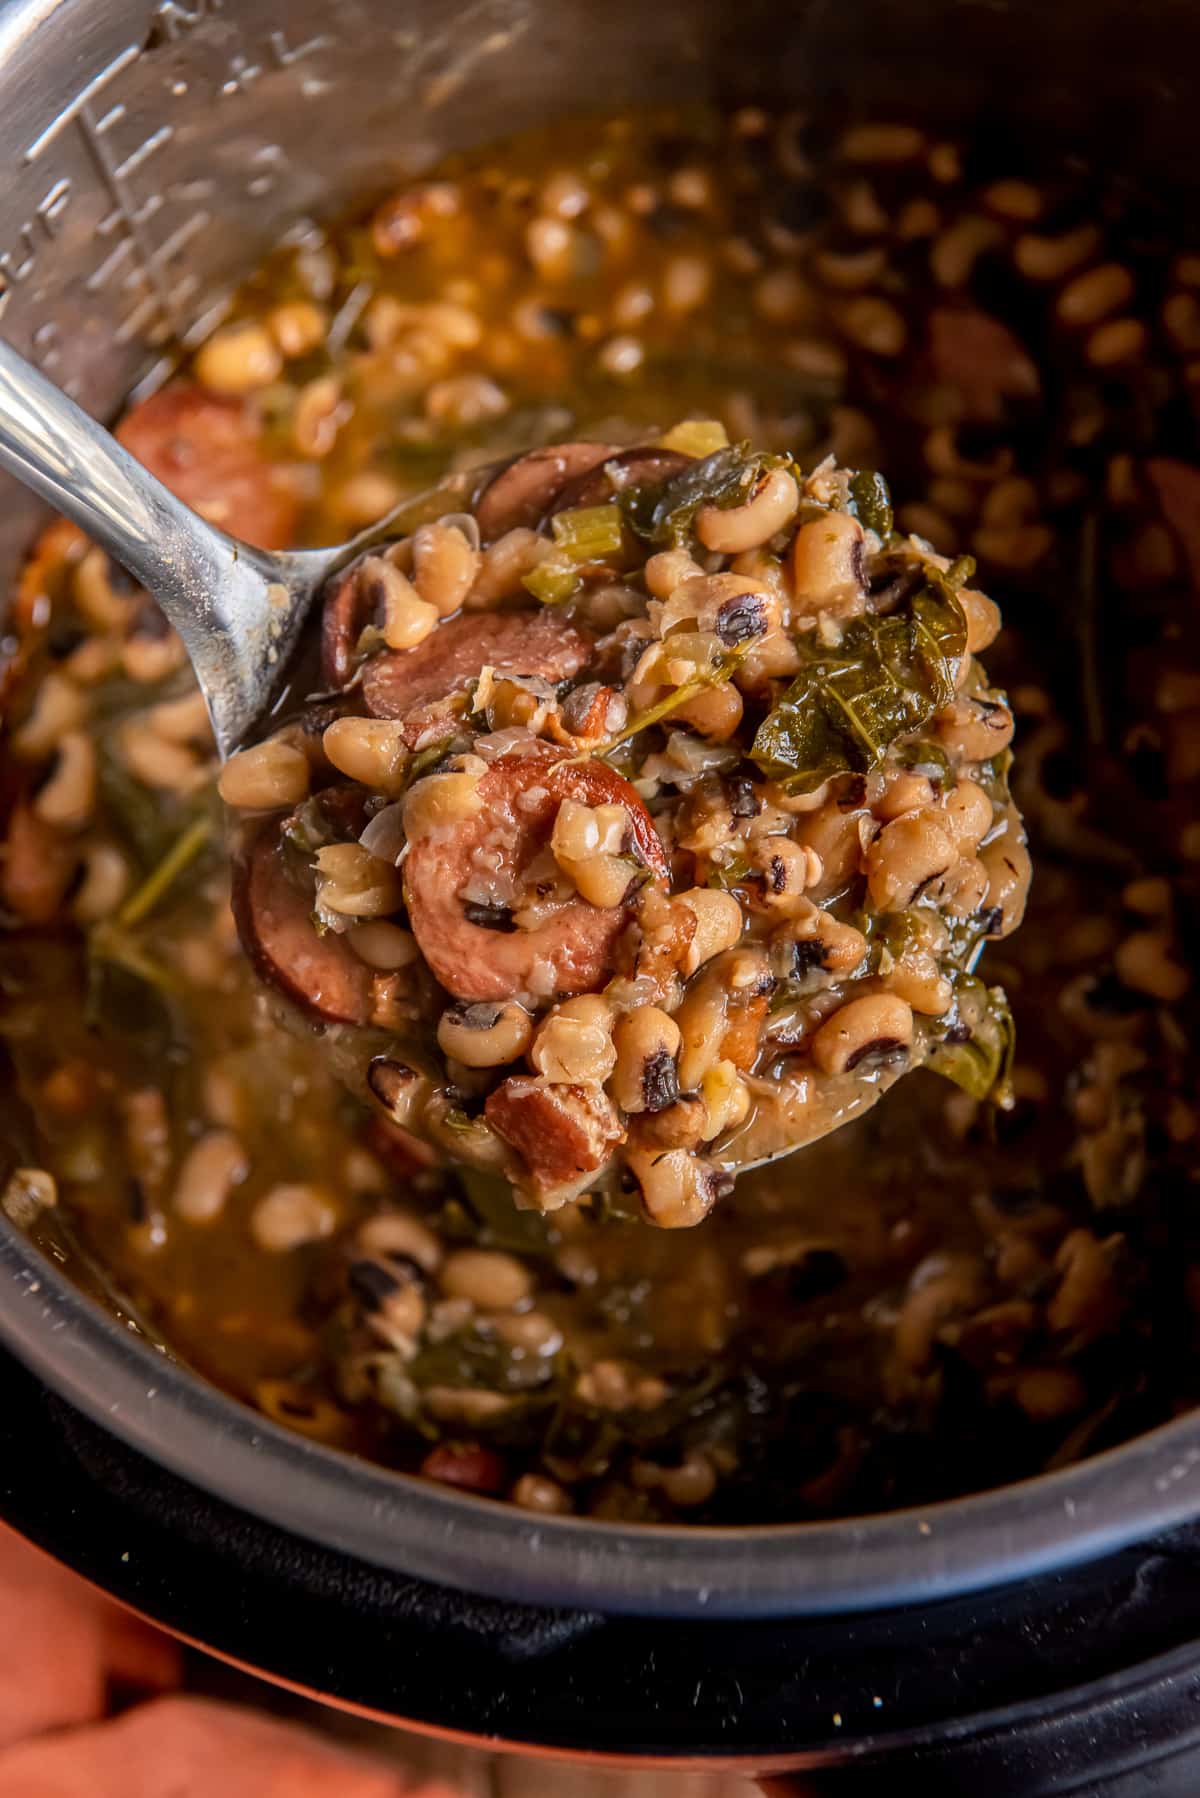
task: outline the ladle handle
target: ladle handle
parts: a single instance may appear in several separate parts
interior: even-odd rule
[[[221,746],[226,752],[262,705],[253,660],[266,654],[273,626],[270,581],[280,579],[271,559],[217,530],[179,500],[104,429],[8,344],[0,339],[0,464],[106,549],[151,594],[182,639],[205,692]]]

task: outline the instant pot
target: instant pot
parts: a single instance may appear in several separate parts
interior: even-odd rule
[[[286,1433],[197,1380],[0,1220],[0,1513],[91,1579],[191,1641],[329,1701],[421,1728],[566,1755],[775,1771],[788,1791],[893,1791],[898,1770],[925,1794],[1200,1793],[1200,1414],[1048,1477],[915,1513],[792,1527],[692,1530],[537,1517],[369,1466]],[[279,239],[422,170],[447,151],[590,107],[687,100],[852,105],[1011,139],[1027,164],[1043,138],[1192,202],[1200,13],[1182,0],[1120,7],[1101,0],[658,0],[341,0],[3,0],[0,20],[0,330],[91,410],[106,417],[211,325],[231,287]],[[0,590],[38,526],[35,502],[6,486],[0,514]]]

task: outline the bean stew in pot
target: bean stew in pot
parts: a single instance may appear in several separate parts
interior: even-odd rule
[[[120,428],[131,450],[216,523],[267,547],[338,540],[449,473],[484,467],[469,507],[382,543],[327,596],[322,672],[277,734],[219,771],[184,652],[146,596],[69,525],[50,526],[23,571],[6,642],[0,1029],[6,1061],[4,1209],[171,1351],[271,1418],[320,1440],[535,1510],[656,1521],[784,1522],[929,1501],[1059,1466],[1190,1406],[1200,1275],[1190,930],[1198,893],[1200,481],[1200,265],[1154,202],[1067,163],[1037,169],[894,120],[822,125],[752,110],[577,122],[455,159],[345,226],[298,233],[240,293],[226,322]],[[799,1066],[868,1094],[909,1068],[896,1093],[791,1159],[729,1181],[737,1143]],[[870,658],[912,702],[883,740],[846,725],[835,682]],[[481,810],[537,837],[503,891],[468,826]],[[525,951],[608,919],[595,978],[577,931],[563,961]]]

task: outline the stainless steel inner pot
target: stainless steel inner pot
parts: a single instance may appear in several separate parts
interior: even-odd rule
[[[1179,187],[1187,178],[1200,22],[1190,0],[1157,0],[1136,10],[1096,0],[656,0],[341,0],[0,0],[0,308],[0,329],[93,411],[105,416],[218,314],[229,289],[283,233],[330,214],[458,147],[574,111],[645,101],[701,99],[814,103],[834,93],[938,122],[1003,130],[1024,144],[1044,133]],[[46,1381],[105,1427],[199,1486],[295,1533],[384,1566],[493,1596],[609,1610],[709,1617],[851,1610],[963,1591],[1091,1557],[1200,1512],[1200,1414],[1055,1476],[916,1513],[830,1524],[731,1530],[640,1529],[525,1514],[360,1464],[285,1433],[195,1379],[86,1298],[0,1219],[0,1337]],[[0,591],[39,523],[35,503],[6,485],[0,510]]]

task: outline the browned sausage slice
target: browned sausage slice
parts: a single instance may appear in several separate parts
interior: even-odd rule
[[[554,512],[609,503],[621,492],[633,487],[661,485],[682,472],[694,459],[680,452],[645,446],[636,446],[607,457],[562,488],[549,509]]]
[[[632,786],[604,763],[553,760],[550,754],[501,757],[478,781],[482,810],[458,826],[411,839],[404,871],[409,920],[423,956],[440,984],[462,1000],[503,1000],[523,993],[546,997],[591,991],[604,983],[614,943],[627,919],[627,907],[599,908],[575,895],[533,930],[494,928],[467,918],[461,893],[477,866],[501,864],[518,884],[530,862],[547,845],[561,801],[569,797],[591,806],[616,803],[627,810],[639,857],[658,879],[668,878],[667,859],[654,825]]]
[[[475,514],[483,541],[488,544],[516,527],[534,528],[549,511],[560,492],[566,485],[615,454],[615,446],[601,443],[573,442],[538,448],[516,459],[494,477],[476,503]]]
[[[372,973],[337,933],[318,934],[311,917],[312,899],[289,875],[276,826],[262,831],[235,867],[232,895],[233,912],[243,947],[258,975],[323,1023],[367,1024],[372,1010]]]
[[[410,742],[415,746],[428,720],[428,708],[467,687],[487,665],[504,674],[537,676],[556,684],[583,669],[592,650],[589,640],[563,617],[546,608],[526,612],[461,614],[439,625],[421,645],[409,651],[384,653],[369,660],[364,670],[363,695],[370,714],[411,723]]]
[[[172,383],[134,408],[120,423],[116,435],[129,451],[176,495],[224,530],[264,549],[287,548],[294,540],[299,505],[280,471],[266,458],[262,426],[245,404],[207,394],[188,382]]]

